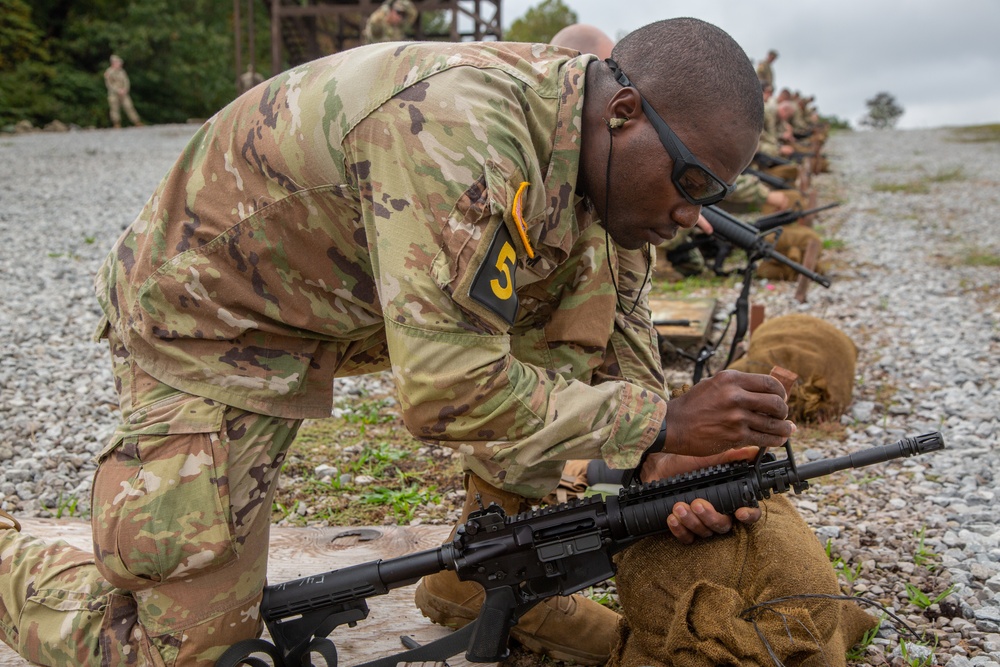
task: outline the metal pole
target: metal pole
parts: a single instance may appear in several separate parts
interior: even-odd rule
[[[240,12],[240,0],[234,0],[234,33],[235,55],[235,82],[237,93],[240,89],[240,77],[242,73],[242,30]]]
[[[281,71],[281,50],[282,52],[280,21],[281,21],[280,0],[271,0],[271,72],[272,77]]]
[[[247,0],[247,4],[248,48],[248,62],[251,66],[253,71],[256,72],[255,30],[254,23],[254,0]]]

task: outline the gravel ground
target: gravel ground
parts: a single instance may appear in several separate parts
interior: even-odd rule
[[[826,319],[849,334],[860,347],[855,401],[844,421],[847,437],[814,444],[802,457],[833,456],[932,430],[944,433],[947,450],[822,483],[794,501],[829,549],[846,588],[889,607],[918,630],[937,635],[934,657],[914,663],[915,645],[904,662],[892,628],[885,627],[862,664],[1000,665],[1000,526],[994,508],[1000,462],[995,452],[1000,429],[1000,233],[1000,143],[959,143],[948,129],[933,130],[843,133],[831,137],[827,150],[836,173],[821,177],[820,185],[845,204],[824,216],[823,229],[844,243],[834,257],[831,289],[812,286],[806,304],[795,303],[791,283],[754,291],[771,315],[800,311]],[[94,460],[115,425],[116,401],[105,348],[90,341],[100,314],[91,290],[92,275],[114,241],[142,206],[196,127],[176,126],[0,137],[0,472],[1,505],[23,517],[79,513],[86,508]],[[924,611],[912,602],[915,590],[939,601]],[[993,258],[992,263],[969,261],[975,254]]]

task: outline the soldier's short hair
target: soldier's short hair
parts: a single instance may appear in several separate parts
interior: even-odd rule
[[[759,133],[763,125],[763,102],[759,80],[745,52],[733,38],[719,27],[695,18],[685,17],[659,21],[640,28],[622,38],[613,48],[612,57],[657,111],[669,122],[683,123],[684,119],[712,113],[721,108],[728,108]]]

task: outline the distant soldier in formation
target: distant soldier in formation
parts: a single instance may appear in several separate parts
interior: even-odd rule
[[[759,62],[756,68],[757,76],[762,85],[767,84],[773,87],[774,81],[774,77],[772,65],[778,56],[778,51],[771,49],[763,61]]]
[[[110,113],[110,117],[113,127],[121,128],[121,109],[123,109],[133,125],[142,127],[142,123],[134,107],[129,93],[130,89],[130,82],[127,74],[123,67],[123,58],[113,54],[110,58],[110,66],[104,72],[104,78],[107,90]]]
[[[406,39],[406,31],[412,27],[417,18],[417,11],[411,0],[387,0],[369,17],[364,30],[364,38],[366,43],[401,41]]]

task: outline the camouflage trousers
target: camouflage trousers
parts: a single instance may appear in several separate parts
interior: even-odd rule
[[[110,119],[115,127],[120,126],[121,120],[121,112],[122,108],[133,125],[139,125],[141,122],[129,94],[123,95],[109,95],[108,98]]]
[[[13,530],[0,531],[0,637],[27,659],[43,665],[158,665],[210,666],[232,642],[260,635],[259,603],[265,582],[271,505],[281,464],[301,422],[251,413],[174,390],[149,376],[131,362],[128,352],[112,336],[111,343],[123,421],[101,455],[93,486],[92,511],[94,555],[61,542],[49,543]]]

